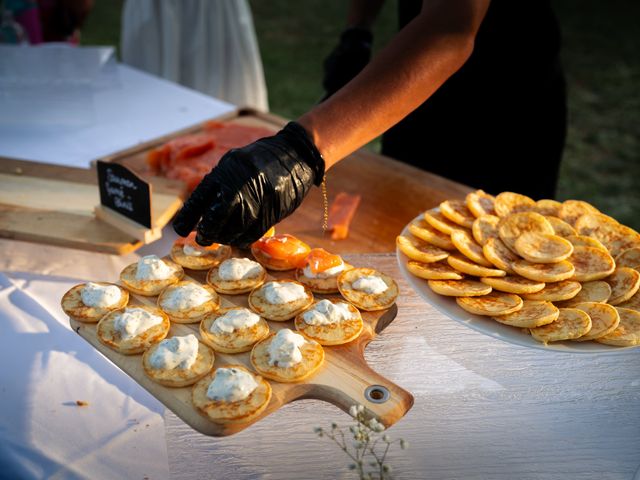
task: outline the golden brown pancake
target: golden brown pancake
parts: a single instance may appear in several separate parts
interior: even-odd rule
[[[466,311],[474,314],[487,316],[502,315],[514,312],[522,308],[523,302],[521,298],[513,294],[493,291],[487,295],[476,297],[456,297],[457,304]]]
[[[578,282],[570,280],[565,280],[565,281],[550,283],[546,284],[543,289],[535,293],[523,294],[522,298],[526,300],[542,300],[555,302],[558,301],[568,300],[575,297],[580,291],[582,289],[582,285]]]
[[[494,215],[484,215],[477,218],[474,222],[472,228],[472,234],[474,238],[480,245],[484,246],[490,238],[498,238],[498,232],[497,227],[501,218]]]
[[[516,327],[525,328],[533,328],[542,326],[553,322],[559,317],[559,310],[551,302],[543,301],[533,301],[525,300],[521,309],[515,312],[509,314],[493,316],[492,318],[500,323]]]
[[[440,203],[439,207],[442,214],[452,222],[460,226],[470,229],[475,219],[475,217],[467,207],[464,201],[458,200],[447,200]]]
[[[242,310],[244,307],[233,307],[231,308],[223,308],[206,316],[199,325],[200,336],[201,340],[216,351],[226,353],[239,353],[251,350],[254,344],[266,337],[269,333],[269,325],[263,317],[254,325],[229,332],[217,331],[218,330],[211,331],[212,326],[216,320],[232,310]]]
[[[275,333],[257,343],[253,348],[251,352],[251,362],[256,371],[265,377],[279,382],[286,383],[299,382],[313,375],[322,365],[324,361],[324,351],[322,346],[317,342],[313,340],[308,340],[300,348],[302,355],[302,361],[289,367],[273,365],[269,363],[271,356],[269,352],[269,346],[275,337]]]
[[[200,256],[188,255],[184,252],[184,245],[177,241],[173,246],[170,252],[170,256],[173,261],[185,268],[193,270],[208,270],[218,265],[224,260],[231,256],[231,247],[224,245],[220,245],[216,250],[206,250],[206,253]]]
[[[488,194],[482,190],[477,190],[466,195],[465,204],[474,216],[478,218],[484,215],[496,215],[494,207],[495,199],[493,195]]]
[[[452,267],[446,262],[439,262],[424,264],[413,261],[408,261],[406,265],[410,273],[419,278],[430,280],[459,280],[463,278],[463,274]]]
[[[560,301],[557,306],[565,308],[573,307],[577,304],[587,302],[606,303],[611,295],[611,288],[605,281],[593,281],[591,282],[587,282],[581,283],[582,287],[578,294],[572,298],[565,301]]]
[[[268,320],[277,321],[285,321],[293,318],[299,313],[307,308],[313,303],[314,299],[312,291],[300,283],[292,280],[287,280],[268,282],[255,289],[249,294],[248,301],[250,307],[254,312]],[[272,304],[268,302],[265,296],[265,288],[271,283],[293,283],[303,286],[305,290],[305,294],[304,298],[280,304]]]
[[[356,307],[343,301],[337,300],[333,303],[343,303],[348,305],[349,311],[353,314],[352,318],[342,320],[337,322],[324,325],[311,325],[305,321],[304,316],[306,311],[297,315],[295,319],[295,327],[298,332],[308,339],[313,340],[322,345],[339,345],[348,343],[356,339],[363,331],[364,325],[360,312]],[[307,311],[313,308],[319,302],[315,302]]]
[[[219,293],[223,294],[234,295],[245,293],[247,293],[260,286],[265,282],[267,275],[266,271],[262,265],[259,273],[252,277],[239,280],[223,280],[219,275],[219,266],[213,268],[208,272],[206,281],[210,285]]]
[[[612,291],[610,298],[608,299],[608,303],[612,305],[617,305],[627,301],[637,293],[640,288],[640,271],[625,267],[619,267],[610,276],[604,279],[611,287]]]
[[[430,244],[445,250],[451,251],[456,249],[451,240],[450,235],[445,234],[435,229],[423,219],[420,219],[408,225],[409,232],[416,237]]]
[[[170,320],[166,313],[157,308],[144,305],[137,305],[112,311],[103,317],[99,322],[97,326],[97,336],[101,342],[116,351],[126,355],[141,353],[152,345],[161,341],[167,336],[170,326]],[[146,310],[150,313],[162,317],[162,322],[131,338],[124,339],[121,334],[115,327],[116,316],[128,308],[133,308]]]
[[[398,236],[396,239],[396,244],[402,253],[404,253],[409,259],[423,263],[431,263],[446,259],[449,254],[447,251],[423,241],[413,236]]]
[[[561,237],[554,234],[543,234],[535,232],[526,232],[516,239],[514,246],[517,253],[526,260],[535,263],[555,263],[567,259],[573,251],[573,245],[568,241]]]
[[[527,196],[511,192],[503,192],[496,196],[494,203],[494,208],[498,217],[505,217],[510,214],[515,213],[535,210],[537,203]]]
[[[428,285],[435,293],[446,296],[464,297],[471,296],[481,296],[486,295],[492,291],[491,287],[481,282],[474,280],[429,280]]]
[[[610,345],[627,347],[640,345],[640,312],[628,309],[616,307],[620,318],[619,323],[615,330],[603,336],[596,339],[597,342]]]
[[[447,259],[447,261],[452,268],[463,273],[479,277],[504,277],[507,273],[504,271],[499,269],[482,266],[474,263],[466,257],[458,254],[452,254]]]
[[[157,306],[167,313],[172,321],[178,323],[195,323],[200,321],[206,315],[218,309],[220,304],[220,299],[214,289],[209,285],[202,285],[198,283],[190,281],[181,281],[165,288],[158,297]],[[171,309],[167,304],[168,298],[174,291],[182,289],[186,286],[194,283],[205,290],[211,295],[211,299],[200,305],[190,308],[182,310]]]
[[[588,314],[582,310],[571,308],[560,308],[558,317],[554,322],[538,327],[530,329],[530,333],[534,339],[545,344],[552,342],[571,340],[575,339],[587,334],[591,328],[591,320]]]
[[[592,326],[588,333],[576,339],[576,341],[583,341],[594,340],[609,334],[617,328],[620,318],[618,312],[615,307],[602,303],[587,303],[576,304],[575,308],[585,311],[591,317]]]
[[[354,268],[344,272],[338,277],[338,284],[339,290],[343,297],[358,308],[362,310],[371,311],[383,310],[391,307],[396,300],[399,294],[398,286],[392,278],[385,274],[376,270],[367,268]],[[354,289],[352,284],[361,278],[367,276],[377,276],[386,284],[387,289],[381,293],[373,294]],[[425,264],[429,266],[435,264]]]
[[[129,265],[121,272],[120,277],[121,281],[127,289],[134,293],[145,296],[154,296],[159,295],[164,288],[179,281],[183,278],[184,274],[182,267],[166,257],[161,259],[175,271],[169,278],[161,280],[138,280],[136,277],[138,262]]]
[[[86,283],[75,286],[65,293],[61,300],[61,306],[63,310],[68,316],[77,321],[88,323],[96,323],[109,312],[125,307],[128,303],[129,299],[129,292],[117,285],[106,282],[93,282],[104,286],[113,285],[119,288],[121,295],[120,301],[116,305],[109,307],[92,307],[85,305],[82,299],[82,291]]]
[[[520,275],[531,280],[548,283],[557,282],[571,278],[574,274],[575,270],[573,264],[566,260],[555,263],[547,263],[545,264],[529,262],[525,260],[517,260],[512,266],[515,272]]]
[[[160,343],[155,344],[145,351],[142,358],[143,369],[146,375],[154,381],[168,387],[182,387],[194,384],[210,372],[213,367],[214,361],[214,354],[209,347],[199,341],[198,352],[195,363],[188,369],[173,368],[175,369],[160,369],[153,367],[150,361],[151,355],[159,348]]]
[[[227,365],[223,368],[232,368],[251,373],[258,386],[247,398],[238,401],[228,402],[221,400],[213,400],[207,397],[207,390],[215,378],[217,369],[194,385],[192,392],[192,402],[195,408],[203,415],[213,422],[221,424],[236,424],[247,423],[255,419],[261,415],[267,407],[270,401],[272,394],[272,390],[270,384],[262,378],[241,365]]]
[[[439,209],[432,209],[427,211],[423,215],[425,221],[437,230],[445,234],[450,235],[453,230],[465,228],[445,217]]]
[[[521,294],[528,294],[540,291],[545,288],[545,283],[527,279],[519,276],[513,276],[509,275],[501,278],[491,277],[486,277],[480,278],[481,282],[492,287],[493,289],[508,293]]]
[[[451,241],[459,252],[477,264],[487,267],[492,267],[492,263],[486,259],[483,253],[483,247],[475,241],[471,234],[466,231],[459,230],[453,232],[451,235]]]
[[[574,251],[568,260],[575,268],[573,279],[581,282],[585,282],[603,279],[609,276],[615,270],[615,261],[609,254],[597,248],[591,247],[581,246],[579,247],[574,247]]]

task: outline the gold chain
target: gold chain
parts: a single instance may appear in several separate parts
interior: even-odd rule
[[[325,174],[322,181],[321,186],[323,206],[323,222],[322,227],[324,233],[328,230],[328,200],[326,182],[326,174]]]

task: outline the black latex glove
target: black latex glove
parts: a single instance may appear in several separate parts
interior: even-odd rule
[[[261,237],[269,228],[294,211],[300,204],[313,185],[320,185],[323,179],[325,166],[323,158],[302,126],[291,121],[285,128],[272,137],[264,138],[242,148],[230,150],[201,182],[185,203],[173,223],[174,230],[181,236],[186,236],[197,226],[196,243],[205,246],[216,242],[245,248]]]
[[[341,35],[339,43],[324,61],[324,76],[322,84],[326,92],[323,100],[329,97],[355,77],[368,63],[371,57],[371,53],[373,36],[369,29],[352,27],[344,31]]]

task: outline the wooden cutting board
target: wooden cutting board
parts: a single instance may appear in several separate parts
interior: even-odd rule
[[[358,338],[346,345],[325,347],[325,361],[319,372],[299,383],[287,384],[270,381],[273,391],[271,401],[264,413],[257,419],[247,424],[237,425],[223,425],[214,423],[198,413],[191,403],[191,387],[171,388],[160,385],[150,380],[145,374],[142,367],[142,354],[130,356],[120,354],[99,342],[96,333],[96,324],[81,323],[70,319],[70,325],[75,331],[194,429],[204,434],[214,436],[226,436],[240,431],[292,401],[309,398],[327,401],[348,412],[350,406],[357,404],[365,406],[367,412],[388,427],[403,417],[413,404],[413,397],[410,393],[378,374],[368,366],[364,358],[364,350],[368,343],[394,320],[398,310],[395,304],[389,310],[377,312],[361,312],[366,327]],[[249,358],[250,352],[235,354],[226,354],[215,352],[215,368],[231,364],[242,364],[253,370]],[[199,338],[198,324],[178,324],[172,322],[169,336],[194,333]],[[221,307],[241,306],[248,307],[247,299],[245,295],[221,295]],[[156,305],[157,297],[145,297],[130,293],[130,304]],[[187,271],[187,277],[202,283],[206,282],[206,272]],[[285,327],[294,330],[293,322],[269,322],[270,330],[275,331]],[[274,279],[292,278],[292,272],[270,272],[269,278]],[[317,299],[326,298],[321,295],[315,295]]]
[[[0,237],[114,254],[126,254],[142,246],[142,242],[95,218],[93,208],[100,203],[96,172],[91,170],[4,158],[0,158]],[[152,195],[152,206],[154,222],[157,227],[165,226],[182,204],[178,192],[165,189]]]

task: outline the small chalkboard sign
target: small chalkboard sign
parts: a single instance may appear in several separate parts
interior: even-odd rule
[[[150,185],[125,167],[119,164],[101,161],[97,161],[97,171],[101,205],[107,207],[148,228],[152,228],[151,207],[151,190]]]

